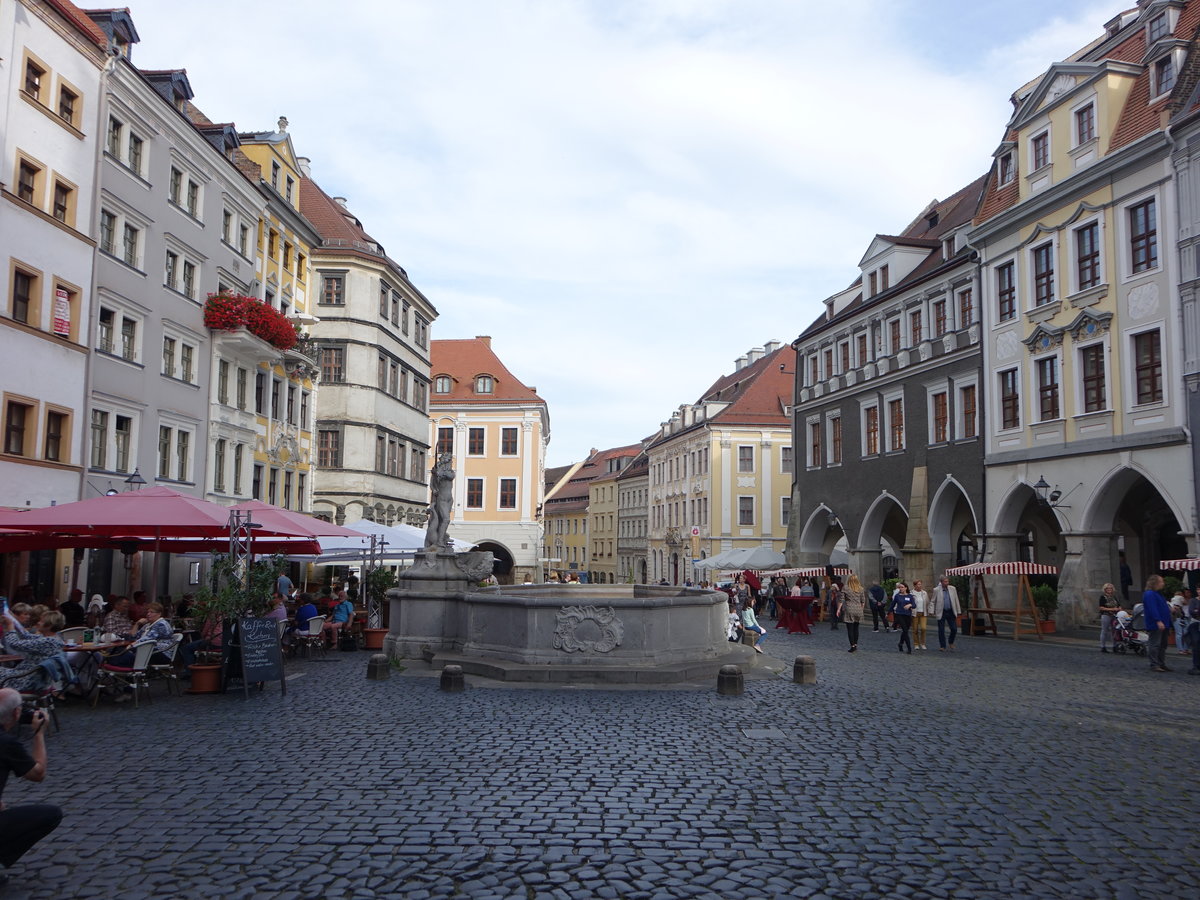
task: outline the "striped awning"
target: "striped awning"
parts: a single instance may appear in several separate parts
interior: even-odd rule
[[[1200,569],[1200,559],[1196,558],[1183,558],[1185,559],[1166,560],[1160,561],[1159,568],[1166,570],[1184,571]]]
[[[1058,574],[1058,570],[1055,566],[1019,561],[1015,562],[998,562],[976,563],[947,569],[944,574],[967,576],[989,574],[1044,574],[1049,575]]]
[[[763,572],[762,574],[773,576],[777,575],[791,577],[824,577],[826,573],[826,567],[820,565],[819,567],[797,568],[790,568]],[[847,567],[833,567],[833,575],[845,578],[852,574],[853,570]]]

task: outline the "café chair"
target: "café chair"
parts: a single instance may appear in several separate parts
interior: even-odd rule
[[[306,651],[306,655],[311,656],[313,647],[320,649],[322,656],[326,656],[326,651],[322,632],[327,616],[321,615],[309,619],[306,624],[307,631],[297,631],[293,636],[296,642],[297,653],[301,647]]]
[[[147,668],[148,676],[156,678],[160,678],[166,681],[169,695],[174,692],[181,697],[182,693],[175,664],[175,658],[184,636],[181,632],[174,632],[173,637],[173,643],[170,649],[163,654],[167,657],[167,662],[151,664]]]
[[[107,686],[119,688],[128,687],[132,689],[136,709],[139,704],[139,696],[142,689],[146,689],[148,698],[152,700],[148,687],[147,670],[150,658],[155,650],[155,644],[152,640],[135,646],[135,656],[132,665],[128,667],[118,666],[105,662],[100,665],[97,687]],[[100,690],[93,690],[92,705],[94,709],[100,693]]]
[[[46,712],[56,731],[62,731],[56,711],[55,700],[67,687],[75,682],[75,673],[63,652],[44,660],[22,673],[13,673],[14,676],[40,672],[41,678],[39,685],[20,691],[24,707],[32,709],[40,709]]]
[[[59,631],[57,636],[65,643],[82,643],[84,632],[91,629],[81,626],[66,628]]]

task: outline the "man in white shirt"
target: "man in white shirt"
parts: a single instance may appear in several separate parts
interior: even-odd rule
[[[957,619],[962,611],[956,588],[950,584],[948,576],[942,575],[937,586],[932,592],[938,614],[938,628],[939,650],[944,651],[949,650],[954,651],[957,632]],[[947,644],[946,629],[948,623],[949,629],[949,640]]]

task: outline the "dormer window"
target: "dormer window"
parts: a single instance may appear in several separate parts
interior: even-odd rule
[[[494,390],[494,379],[489,375],[479,375],[475,377],[474,386],[475,393],[480,394],[492,394]]]
[[[998,161],[998,178],[1000,185],[1005,185],[1013,181],[1015,176],[1015,167],[1013,163],[1013,154],[1010,152],[1001,156]]]
[[[880,291],[886,291],[889,286],[889,268],[887,264],[881,266],[879,271],[880,275]]]
[[[451,392],[451,378],[446,375],[440,375],[435,377],[434,382],[434,393],[439,394],[447,394]]]
[[[1076,110],[1074,115],[1076,130],[1076,144],[1081,145],[1094,140],[1096,136],[1095,125],[1095,105],[1090,103],[1085,106]]]
[[[1035,172],[1049,164],[1049,132],[1043,132],[1031,138],[1031,167]]]
[[[1147,25],[1147,44],[1151,44],[1156,41],[1167,36],[1171,31],[1171,25],[1168,13],[1164,11],[1150,19]]]
[[[1153,64],[1153,92],[1155,97],[1160,97],[1170,92],[1174,85],[1176,78],[1176,71],[1173,55],[1167,55]]]

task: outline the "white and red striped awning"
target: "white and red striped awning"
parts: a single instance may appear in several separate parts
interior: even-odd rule
[[[1055,566],[1019,561],[1015,562],[996,562],[976,563],[947,569],[945,574],[967,576],[989,574],[1044,574],[1049,575],[1058,574],[1058,570]]]
[[[1178,571],[1195,570],[1200,569],[1200,559],[1196,558],[1186,558],[1184,559],[1166,560],[1160,561],[1159,568],[1166,570],[1174,570]]]
[[[792,568],[761,572],[761,574],[772,576],[777,575],[791,577],[825,577],[827,570],[825,566],[818,567]],[[833,567],[833,575],[845,578],[852,574],[853,570],[847,567]]]

